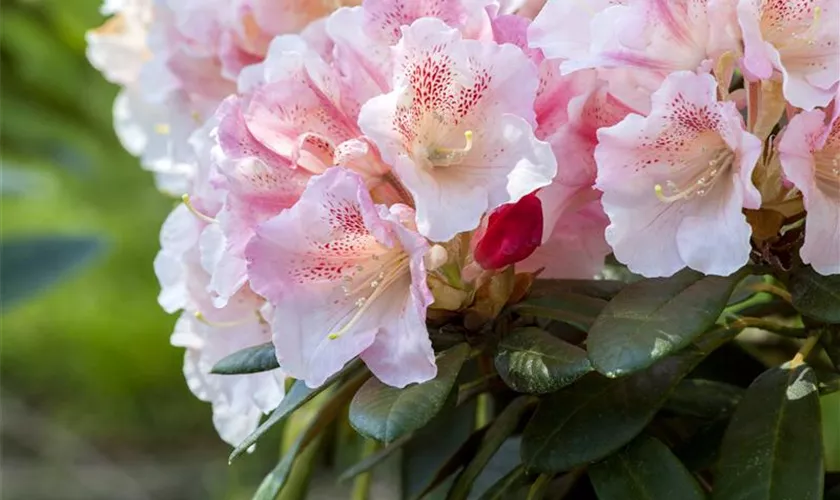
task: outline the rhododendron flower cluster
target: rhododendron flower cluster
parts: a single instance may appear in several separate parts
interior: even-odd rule
[[[160,189],[183,198],[164,224],[155,270],[162,285],[160,303],[168,312],[183,311],[171,341],[186,348],[185,375],[195,395],[213,403],[215,425],[225,440],[238,445],[281,400],[286,376],[318,387],[358,357],[381,382],[399,388],[433,379],[438,371],[426,324],[434,316],[501,309],[485,288],[516,273],[551,278],[592,278],[602,272],[607,255],[646,277],[670,276],[684,268],[726,277],[750,262],[783,266],[777,243],[797,234],[796,256],[822,274],[840,273],[840,0],[606,0],[602,1],[390,0],[335,1],[273,0],[126,0],[107,2],[102,12],[113,17],[88,35],[90,61],[122,89],[114,105],[115,126],[122,142],[156,177]],[[280,369],[252,374],[211,374],[214,363],[239,349],[272,342]]]

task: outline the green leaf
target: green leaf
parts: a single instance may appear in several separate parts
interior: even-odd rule
[[[589,476],[599,500],[638,500],[661,499],[704,500],[704,494],[690,473],[666,446],[653,437],[641,436],[635,440],[626,448],[589,468]]]
[[[509,436],[516,430],[522,417],[536,401],[530,397],[521,396],[507,405],[502,412],[491,423],[484,434],[478,449],[473,459],[458,476],[447,497],[450,500],[459,500],[466,499],[470,493],[474,483],[493,456]]]
[[[270,342],[263,344],[246,348],[229,355],[217,362],[212,369],[210,373],[228,375],[257,373],[279,368],[279,364],[276,357],[274,345]]]
[[[591,363],[583,349],[561,340],[542,330],[532,327],[515,330],[500,341],[495,358],[495,365],[499,374],[508,386],[518,392],[537,394],[553,392],[568,385],[592,370]]]
[[[778,500],[787,499],[806,500],[822,498],[824,470],[821,432],[819,395],[813,370],[805,364],[794,369],[774,368],[763,373],[751,384],[734,414],[722,442],[713,495],[714,500]]]
[[[0,306],[4,309],[37,293],[53,284],[87,262],[100,253],[104,246],[101,239],[88,236],[65,236],[53,235],[13,239],[5,238],[0,247],[0,274],[2,281],[0,288]]]
[[[609,301],[627,285],[625,282],[616,280],[568,280],[538,279],[533,284],[530,292],[531,296],[554,295],[565,293],[583,295]]]
[[[348,365],[340,372],[332,377],[319,388],[309,388],[302,380],[295,381],[291,388],[285,395],[280,404],[265,421],[232,452],[229,458],[230,463],[254,444],[270,429],[331,385],[338,379],[350,373],[358,368],[359,364],[355,362]],[[369,376],[369,372],[365,370],[361,375]]]
[[[461,344],[444,352],[437,360],[438,374],[433,380],[400,389],[387,386],[375,378],[370,379],[358,392],[351,403],[349,417],[351,425],[364,436],[388,443],[423,426],[439,412],[453,388],[456,378],[470,350],[469,345]]]
[[[479,500],[510,500],[513,498],[526,498],[526,493],[521,491],[527,484],[527,478],[523,464],[515,468],[496,482],[481,496]]]
[[[607,304],[605,300],[578,294],[560,292],[551,296],[533,297],[514,305],[511,309],[518,314],[550,319],[571,325],[583,331],[588,331],[592,324]]]
[[[691,416],[711,420],[727,417],[732,413],[743,395],[744,390],[739,387],[726,383],[702,379],[684,379],[679,383],[674,392],[665,404],[664,409],[677,414]]]
[[[816,272],[809,265],[795,269],[790,275],[789,290],[791,294],[793,306],[803,315],[822,322],[835,324],[840,323],[840,274],[824,276]]]
[[[693,345],[676,354],[659,361],[647,369],[619,379],[608,379],[597,373],[588,374],[572,385],[543,398],[534,415],[524,431],[521,453],[528,470],[547,472],[564,471],[602,459],[628,443],[644,429],[677,385],[707,354],[732,338],[738,329],[721,327],[708,332]]]
[[[281,491],[289,478],[290,473],[297,457],[306,450],[307,446],[322,434],[327,425],[335,419],[344,407],[369,376],[369,372],[364,371],[341,385],[334,393],[330,394],[326,402],[315,415],[313,419],[276,466],[263,480],[252,500],[274,500]]]
[[[660,359],[687,346],[695,338],[714,324],[726,306],[733,289],[743,275],[738,273],[728,277],[706,276],[691,270],[685,270],[667,279],[648,279],[628,285],[608,304],[589,331],[587,349],[595,369],[611,378],[643,369]]]

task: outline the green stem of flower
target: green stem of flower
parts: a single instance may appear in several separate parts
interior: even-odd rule
[[[754,291],[759,293],[764,292],[772,294],[781,298],[790,304],[792,301],[792,297],[790,292],[772,284],[768,283],[759,283],[749,287],[750,290]]]
[[[367,500],[369,496],[371,484],[371,475],[370,471],[359,474],[354,480],[354,484],[351,498],[354,500]],[[362,451],[362,459],[376,452],[379,445],[375,440],[367,439],[364,443]]]

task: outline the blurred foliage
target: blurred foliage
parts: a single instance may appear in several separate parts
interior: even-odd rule
[[[92,235],[108,243],[99,259],[26,303],[10,304],[3,314],[0,367],[5,413],[18,406],[48,419],[49,425],[65,429],[112,460],[140,460],[162,464],[192,454],[217,463],[223,475],[208,478],[210,484],[223,482],[227,448],[212,430],[210,407],[191,396],[181,375],[182,351],[169,346],[168,338],[176,318],[165,314],[155,302],[159,288],[152,269],[160,225],[175,202],[156,192],[151,175],[140,169],[137,161],[121,149],[111,126],[111,104],[117,91],[85,59],[84,31],[102,23],[98,0],[3,1],[0,19],[0,71],[2,78],[0,128],[2,139],[2,237],[5,243],[46,235]],[[4,430],[4,459],[10,454],[48,456],[52,453],[6,426]],[[199,478],[179,481],[191,488],[173,498],[186,498],[194,491],[198,498],[208,498]],[[43,266],[56,263],[49,257]]]

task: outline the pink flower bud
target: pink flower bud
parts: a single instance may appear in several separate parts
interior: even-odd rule
[[[541,244],[543,231],[543,213],[541,203],[537,195],[533,193],[521,198],[517,203],[502,205],[490,214],[486,228],[479,238],[474,251],[475,261],[485,269],[498,269],[523,260],[532,254],[537,247]]]

